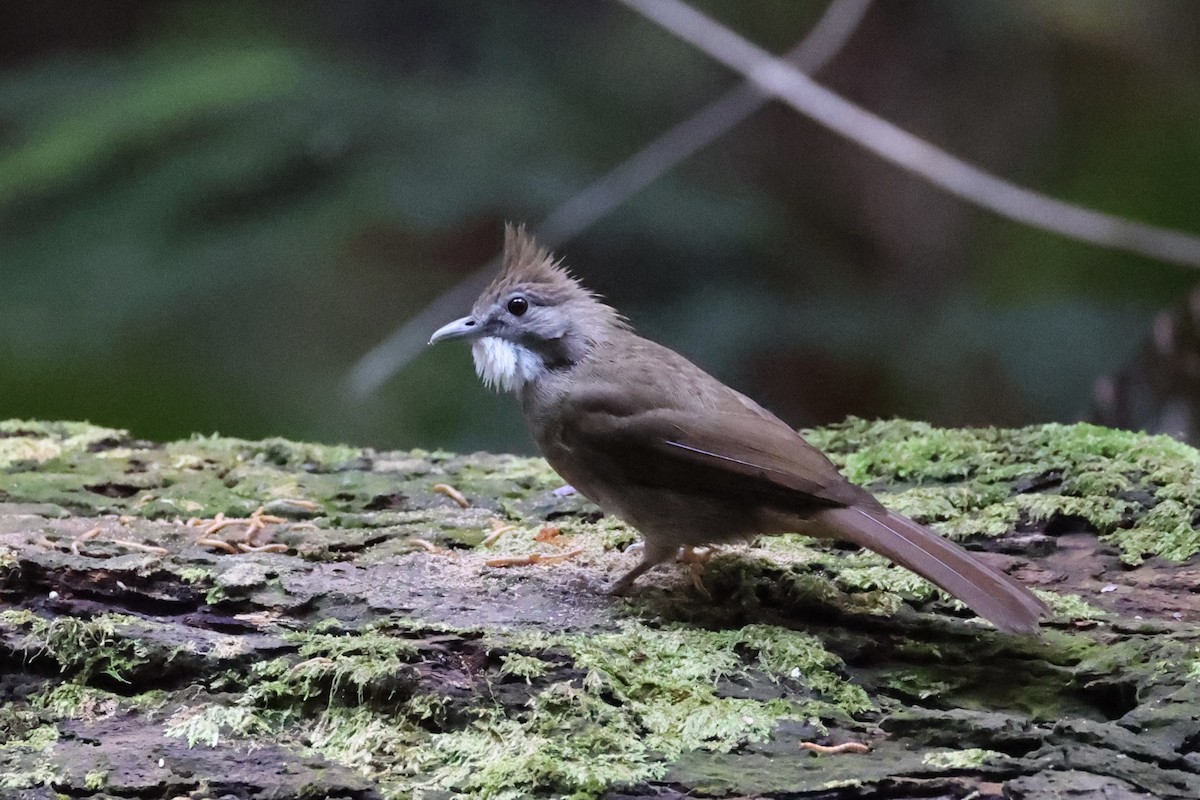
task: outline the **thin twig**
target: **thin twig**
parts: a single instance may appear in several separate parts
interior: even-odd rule
[[[716,140],[767,102],[767,95],[750,81],[733,89],[685,121],[669,129],[632,156],[557,207],[534,228],[541,242],[553,248],[580,234],[679,163]],[[347,378],[347,386],[353,397],[366,397],[410,363],[424,348],[430,331],[470,305],[501,264],[497,255],[437,297],[356,362]],[[814,27],[786,57],[804,71],[817,72],[831,60],[854,32],[869,6],[871,0],[834,0]]]
[[[626,5],[740,74],[804,115],[875,154],[958,197],[1007,218],[1035,228],[1093,244],[1200,269],[1200,236],[1148,225],[1067,203],[1012,183],[964,161],[860,107],[813,81],[810,77],[680,0],[619,0]]]

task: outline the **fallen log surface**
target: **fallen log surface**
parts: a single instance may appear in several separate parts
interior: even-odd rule
[[[870,555],[797,537],[774,537],[651,573],[634,598],[610,598],[601,587],[633,564],[635,533],[565,489],[542,461],[505,455],[392,452],[271,440],[254,442],[208,436],[160,445],[82,423],[9,421],[0,430],[0,798],[190,798],[561,797],[654,798],[1200,798],[1200,534],[1192,527],[1200,499],[1200,453],[1173,441],[1084,425],[947,431],[915,423],[854,421],[810,433],[854,480],[869,485],[889,505],[939,528],[1042,592],[1056,613],[1036,638],[1001,634],[917,578]]]

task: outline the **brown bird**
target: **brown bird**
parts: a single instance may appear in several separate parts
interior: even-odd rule
[[[998,627],[1011,632],[1032,632],[1049,609],[1023,585],[922,525],[889,510],[864,489],[848,481],[827,458],[788,425],[744,395],[728,387],[674,351],[636,335],[617,312],[586,289],[522,229],[506,228],[502,271],[475,303],[470,315],[437,329],[429,343],[458,338],[471,339],[475,369],[486,385],[517,393],[528,429],[545,459],[566,481],[604,510],[636,527],[645,540],[642,561],[613,585],[612,592],[625,593],[642,573],[671,558],[680,549],[789,531],[844,540],[875,551],[941,587]]]

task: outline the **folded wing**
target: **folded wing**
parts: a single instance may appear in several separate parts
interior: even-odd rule
[[[778,419],[749,412],[707,410],[701,415],[668,407],[625,413],[630,403],[605,403],[582,409],[564,434],[568,447],[574,438],[591,453],[602,456],[624,481],[640,485],[727,499],[740,503],[764,504],[783,512],[807,515],[818,509],[859,504],[875,509],[880,507],[869,493],[846,480],[828,459]]]

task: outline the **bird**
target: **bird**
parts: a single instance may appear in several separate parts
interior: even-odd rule
[[[887,508],[866,489],[848,480],[826,456],[786,422],[671,349],[637,335],[626,319],[587,288],[522,226],[506,225],[501,271],[477,299],[469,314],[434,331],[429,344],[458,339],[469,340],[476,372],[486,386],[517,395],[528,432],[545,460],[566,482],[602,509],[638,530],[643,542],[641,561],[610,586],[612,594],[627,594],[639,577],[684,549],[750,540],[758,536],[795,532],[849,542],[877,553],[935,584],[1003,631],[1032,634],[1049,611],[1045,603],[1020,582],[927,527]]]

